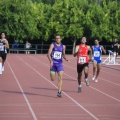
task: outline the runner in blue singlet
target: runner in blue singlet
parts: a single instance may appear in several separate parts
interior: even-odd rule
[[[105,55],[106,53],[106,52],[103,46],[99,45],[99,43],[98,39],[95,39],[94,43],[95,41],[95,45],[93,47],[92,45],[93,55],[93,76],[92,80],[95,80],[93,81],[98,82],[98,76],[100,72],[101,66],[102,59],[101,61],[102,51],[103,51]],[[97,67],[97,71],[96,69]]]

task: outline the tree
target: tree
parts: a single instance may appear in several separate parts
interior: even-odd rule
[[[26,0],[20,0],[22,1],[16,0],[17,1],[13,0],[5,0],[7,1],[0,2],[0,6],[1,12],[0,16],[1,18],[1,22],[0,31],[4,30],[9,35],[13,36],[15,40],[19,40],[19,41],[26,38],[32,38],[30,39],[34,38],[35,35],[36,37],[37,31],[37,26],[36,22],[34,18],[34,15],[32,7],[32,2],[31,4]]]

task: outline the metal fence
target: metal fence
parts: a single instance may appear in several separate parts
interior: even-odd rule
[[[34,50],[36,50],[36,53],[39,54],[46,54],[48,51],[50,44],[32,44],[32,47],[29,49]],[[66,45],[66,54],[72,54],[72,51],[73,45]],[[111,50],[112,50],[111,45],[103,45],[106,51]],[[19,44],[19,45],[18,49],[23,50],[21,49],[26,49],[26,48],[25,44]],[[10,49],[13,49],[14,48],[12,44],[10,44]],[[22,50],[20,53],[26,53],[24,51],[22,52]],[[91,44],[90,46],[92,46]],[[32,53],[32,52],[31,51],[31,53]],[[33,53],[34,53],[34,52],[33,51]]]

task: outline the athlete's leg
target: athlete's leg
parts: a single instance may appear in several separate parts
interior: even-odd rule
[[[89,72],[89,67],[87,63],[84,68],[84,72],[85,78],[84,79],[86,83],[87,86],[89,86],[88,76]]]
[[[3,57],[2,60],[3,58],[2,63],[2,71],[4,71],[4,64],[6,60],[7,54],[5,54],[7,53],[3,54]]]
[[[82,72],[78,73],[78,92],[81,92],[82,90],[81,79],[82,81]]]
[[[2,57],[0,57],[0,74],[2,74]]]
[[[82,72],[81,72],[79,73],[78,74],[78,84],[80,87],[81,83],[82,77]]]
[[[55,80],[56,72],[56,66],[54,64],[50,70],[50,77],[53,82]]]
[[[77,80],[78,78],[78,92],[81,92],[82,91],[82,87],[81,83],[82,79],[82,73],[84,66],[82,65],[77,65],[77,70],[78,76]]]
[[[85,66],[84,69],[84,73],[86,80],[88,77],[89,71],[89,67],[87,66]]]
[[[93,62],[93,76],[95,76],[96,72],[97,65],[97,61],[95,59]]]
[[[61,64],[57,66],[58,79],[58,91],[57,96],[60,97],[61,97],[62,85],[62,79],[64,68],[62,64]]]
[[[61,72],[58,72],[58,92],[61,92],[62,88],[62,81],[63,71],[59,71]]]
[[[116,58],[117,58],[119,50],[118,48],[116,51]]]
[[[77,70],[78,76],[77,80],[78,78],[78,86],[81,86],[82,74],[82,70],[83,72],[84,66],[82,65],[77,65]]]
[[[53,82],[55,80],[56,72],[54,71],[50,71],[50,77]]]
[[[101,67],[101,63],[99,63],[98,65],[97,63],[97,68],[96,77],[95,78],[97,82],[99,81],[97,81],[100,71]]]

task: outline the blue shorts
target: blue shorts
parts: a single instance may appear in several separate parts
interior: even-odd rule
[[[96,64],[100,64],[102,61],[103,60],[97,59],[92,59],[94,60],[98,63]]]
[[[64,71],[64,68],[62,64],[53,64],[52,69],[51,67],[50,71],[57,72]]]

